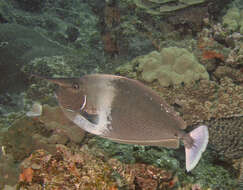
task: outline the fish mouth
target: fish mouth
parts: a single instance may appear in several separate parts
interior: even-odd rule
[[[67,108],[63,108],[64,110],[70,112],[75,113],[75,111],[71,109]]]

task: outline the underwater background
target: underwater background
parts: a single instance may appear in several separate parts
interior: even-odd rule
[[[243,0],[238,0],[0,0],[0,190],[77,190],[235,190],[243,189]],[[209,127],[209,144],[198,165],[190,172],[186,172],[183,145],[177,150],[160,147],[119,144],[85,132],[65,118],[55,99],[54,86],[32,76],[36,75],[50,77],[78,77],[92,73],[104,73],[120,75],[139,80],[154,90],[170,104],[186,122],[189,130],[202,123]],[[33,117],[27,116],[34,102],[40,102],[41,116]]]

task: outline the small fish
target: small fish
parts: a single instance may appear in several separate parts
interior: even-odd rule
[[[31,111],[29,111],[25,114],[29,117],[36,117],[41,116],[42,112],[42,105],[40,103],[36,102],[32,105],[32,106],[30,110]]]
[[[1,146],[0,153],[0,158],[1,156],[1,155],[6,156],[5,146]]]
[[[180,139],[184,142],[186,157],[186,170],[189,171],[193,169],[199,161],[202,153],[206,148],[208,141],[208,128],[204,125],[198,127],[189,133],[185,133],[186,124],[182,118],[178,116],[174,110],[158,95],[151,89],[147,87],[137,80],[129,79],[124,77],[112,75],[98,74],[94,74],[84,76],[80,78],[44,78],[47,80],[60,86],[56,94],[60,105],[65,115],[74,123],[81,128],[89,132],[120,143],[146,145],[161,146],[172,148],[178,148]]]

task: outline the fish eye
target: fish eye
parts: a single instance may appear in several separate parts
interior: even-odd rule
[[[79,84],[77,83],[73,83],[72,86],[72,88],[76,90],[79,89]]]

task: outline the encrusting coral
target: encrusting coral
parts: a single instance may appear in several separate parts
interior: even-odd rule
[[[240,10],[240,9],[236,7],[231,7],[233,8],[228,9],[227,13],[224,15],[223,20],[223,24],[229,31],[234,32],[238,30],[239,28],[240,33],[243,34],[243,20],[242,18],[243,14],[243,10]]]
[[[141,73],[141,79],[149,83],[157,80],[161,86],[166,87],[171,85],[175,85],[183,83],[188,84],[192,82],[196,81],[200,79],[209,79],[209,75],[203,65],[199,64],[195,56],[184,48],[171,47],[167,48],[163,48],[160,52],[154,51],[148,54],[149,55],[140,56],[134,59],[129,63],[122,66],[117,69],[117,73],[123,72],[127,73],[129,70],[133,69],[133,66],[137,66],[137,71]],[[132,66],[127,66],[131,64]]]

